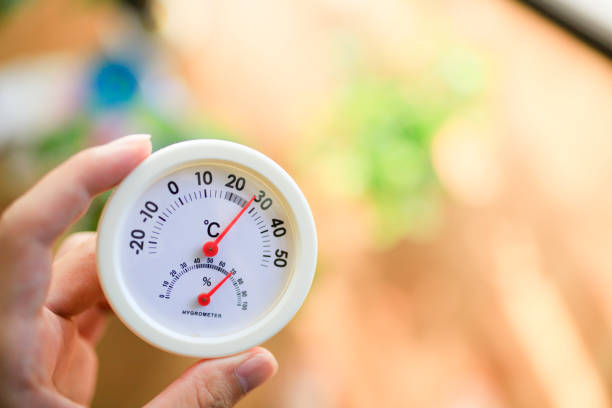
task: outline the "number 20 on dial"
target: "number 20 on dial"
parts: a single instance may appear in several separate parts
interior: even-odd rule
[[[261,343],[283,328],[298,310],[309,290],[314,274],[317,252],[316,233],[311,211],[299,187],[283,169],[263,154],[239,144],[216,140],[195,140],[175,144],[155,152],[130,174],[118,187],[106,205],[99,225],[98,266],[101,283],[107,299],[118,316],[132,331],[146,341],[162,349],[179,354],[200,357],[214,357],[236,353]]]

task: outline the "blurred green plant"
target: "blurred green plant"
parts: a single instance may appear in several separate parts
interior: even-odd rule
[[[477,55],[461,49],[453,49],[442,57],[428,73],[419,78],[394,78],[361,70],[349,82],[332,108],[331,113],[321,132],[323,137],[317,153],[317,161],[323,170],[322,181],[327,184],[330,190],[350,198],[366,199],[373,211],[376,237],[374,244],[386,248],[406,236],[416,239],[427,237],[434,232],[441,219],[441,189],[432,162],[431,152],[434,135],[445,121],[473,99],[482,90],[484,79],[482,63]]]
[[[25,0],[0,0],[0,17],[2,17],[12,11],[15,7],[24,3],[25,3]]]

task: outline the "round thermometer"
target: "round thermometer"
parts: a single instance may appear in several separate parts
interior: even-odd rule
[[[153,153],[120,184],[106,205],[99,225],[98,248],[98,265],[101,284],[109,302],[119,318],[142,339],[164,350],[188,356],[211,357],[233,354],[261,343],[283,328],[299,309],[310,287],[314,274],[317,251],[315,225],[308,205],[298,186],[282,168],[263,154],[239,144],[216,140],[195,140],[175,144]]]

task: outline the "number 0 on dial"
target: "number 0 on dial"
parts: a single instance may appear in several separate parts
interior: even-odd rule
[[[296,313],[309,290],[314,274],[317,252],[316,233],[310,209],[298,186],[282,168],[261,153],[241,145],[220,140],[195,140],[176,144],[155,152],[139,166],[121,183],[107,203],[100,221],[98,243],[98,266],[101,283],[107,299],[118,316],[132,331],[146,341],[162,349],[179,354],[200,357],[213,357],[236,353],[261,343],[279,331]]]

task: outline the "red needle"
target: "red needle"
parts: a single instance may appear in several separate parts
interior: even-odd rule
[[[214,257],[218,252],[218,244],[232,227],[244,213],[253,201],[255,198],[255,194],[244,207],[240,211],[235,217],[220,234],[214,241],[209,241],[204,244],[202,249],[204,254],[208,257]]]
[[[214,287],[207,293],[203,293],[198,296],[198,300],[199,304],[203,306],[207,306],[210,302],[210,298],[233,274],[233,272],[228,272],[226,276]]]

